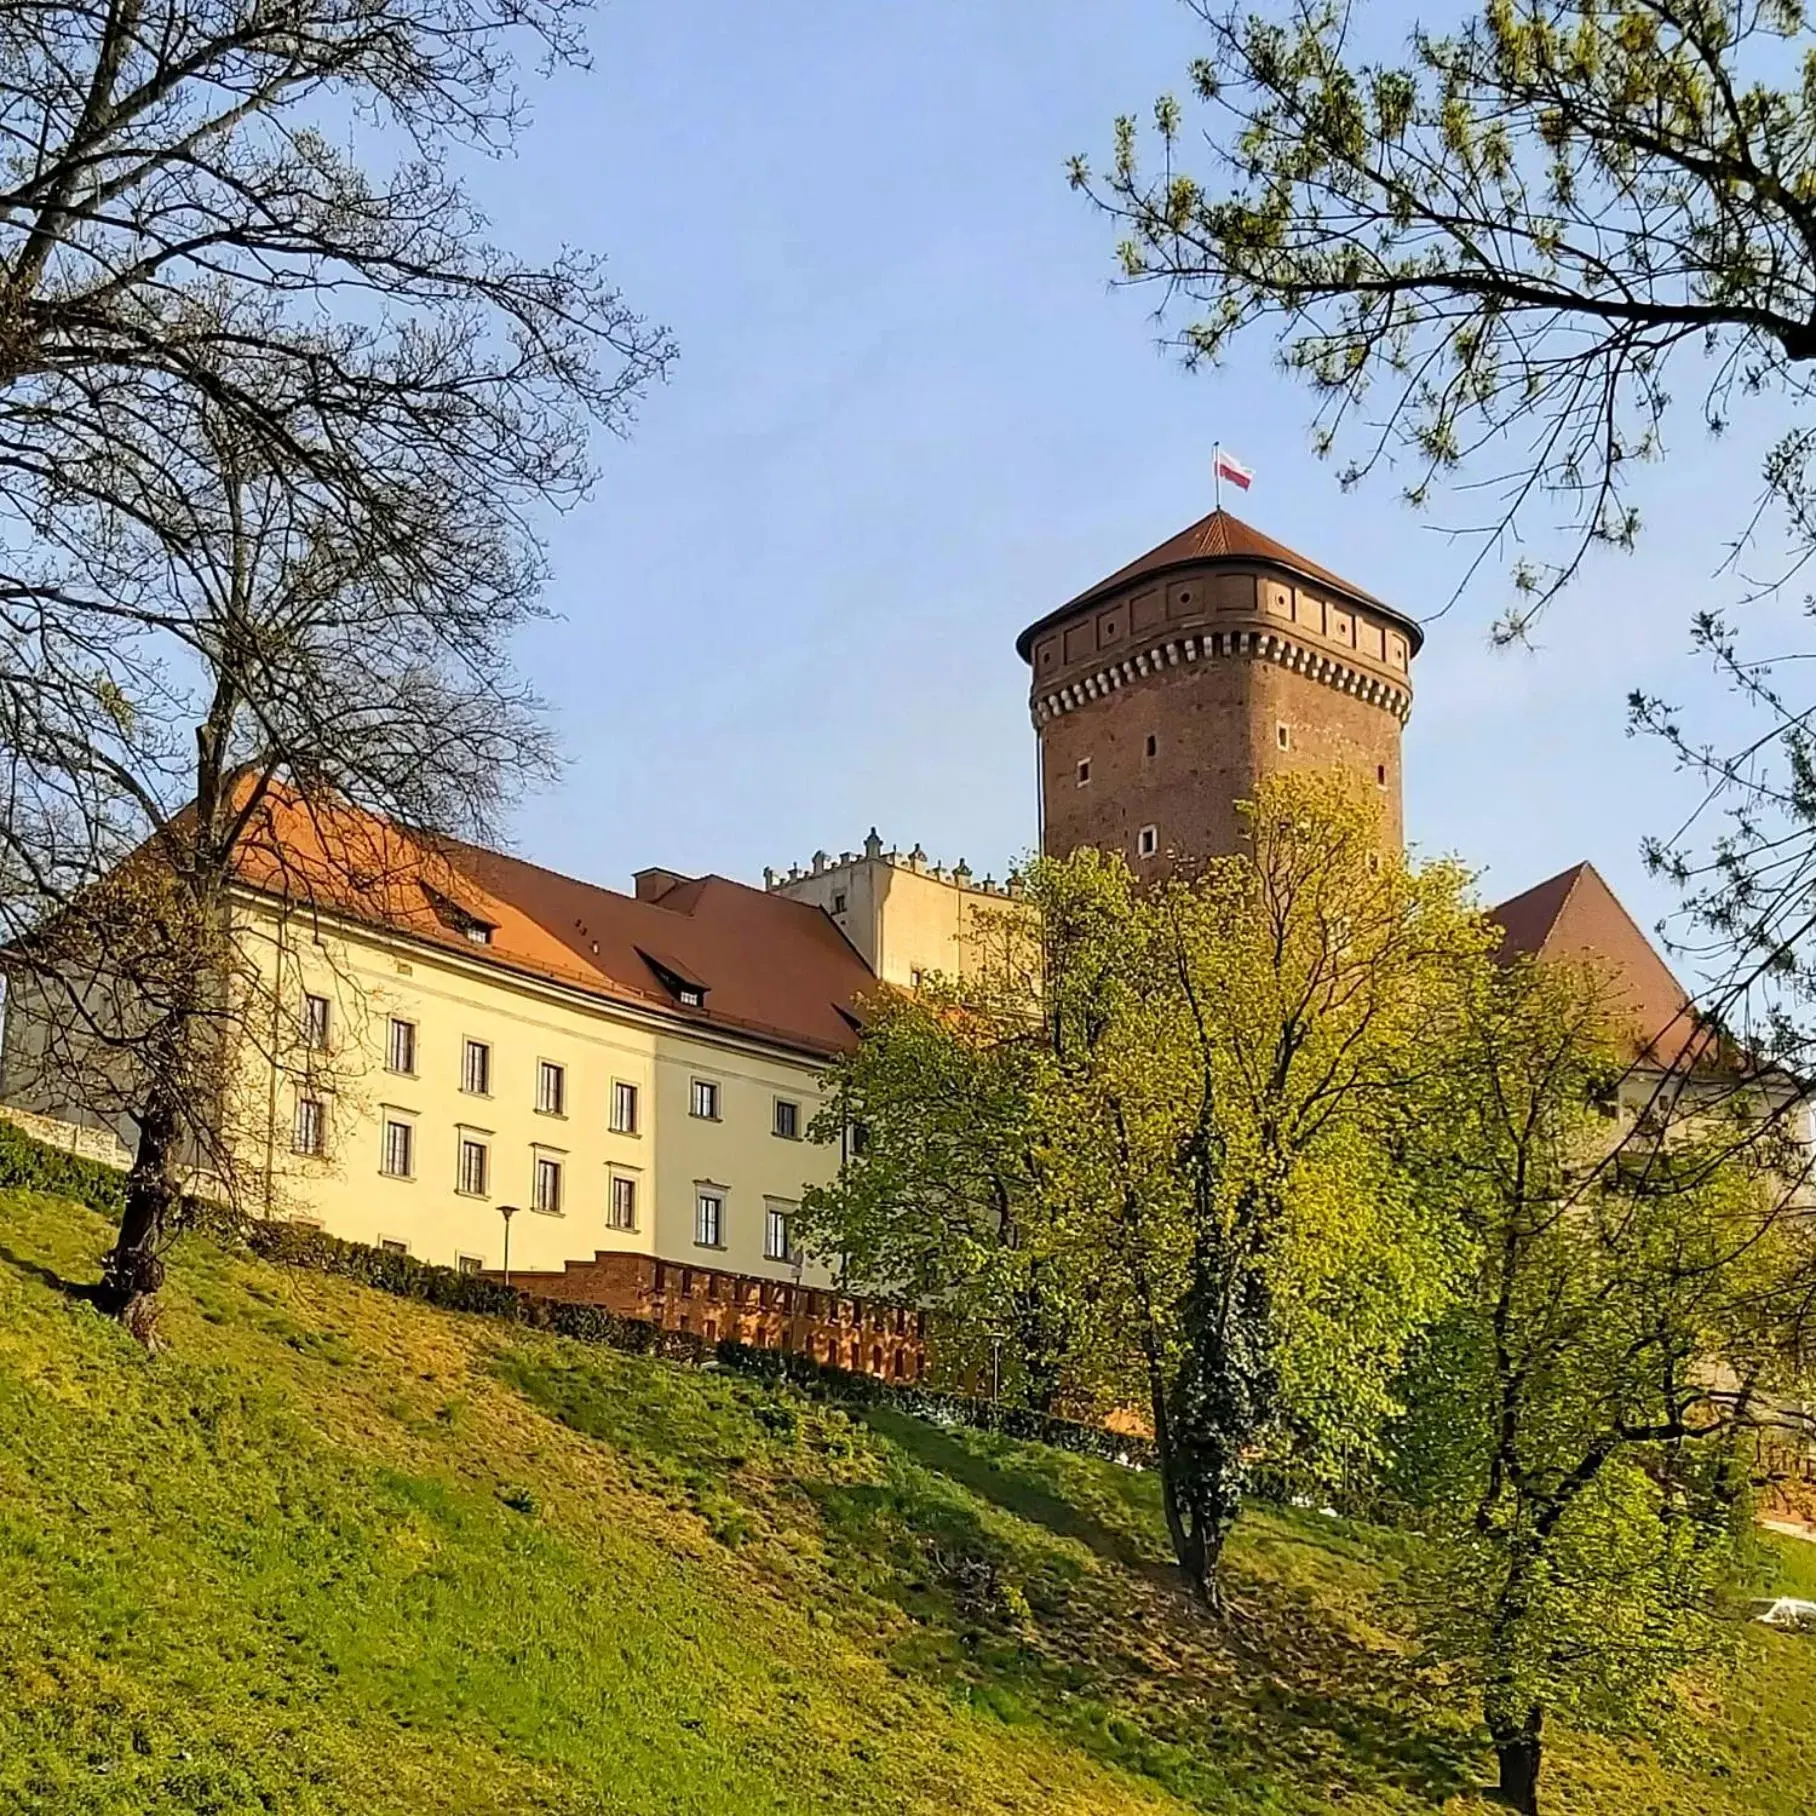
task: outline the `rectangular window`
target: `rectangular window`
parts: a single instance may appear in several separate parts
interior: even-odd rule
[[[325,1150],[325,1107],[321,1100],[313,1097],[299,1096],[296,1101],[293,1131],[293,1148],[299,1154],[320,1156]]]
[[[1076,765],[1076,777],[1077,785],[1081,787],[1089,783],[1091,775],[1091,764],[1089,759],[1080,759]]]
[[[410,1021],[393,1017],[389,1022],[386,1065],[389,1072],[406,1075],[414,1075],[416,1068],[416,1025]]]
[[[716,1081],[696,1079],[692,1081],[691,1102],[691,1114],[699,1119],[718,1120],[720,1115],[720,1089]]]
[[[474,1138],[462,1136],[459,1149],[458,1189],[465,1195],[485,1196],[488,1188],[489,1152],[486,1142]]]
[[[615,1174],[611,1179],[607,1221],[610,1228],[621,1231],[633,1231],[636,1227],[636,1202],[637,1188],[635,1178]]]
[[[464,1043],[461,1085],[463,1092],[482,1096],[490,1094],[490,1045],[477,1040],[469,1039]]]
[[[724,1200],[721,1194],[703,1191],[697,1194],[696,1209],[696,1243],[701,1246],[716,1248],[723,1246],[723,1224]]]
[[[414,1127],[409,1121],[387,1117],[384,1126],[381,1169],[386,1176],[409,1179],[414,1173]]]
[[[1157,826],[1149,825],[1139,829],[1137,845],[1139,857],[1151,857],[1157,853],[1158,845]]]
[[[565,1067],[554,1062],[540,1061],[538,1065],[536,1107],[539,1112],[555,1115],[565,1115]]]
[[[330,1005],[326,997],[312,993],[305,993],[303,1001],[303,1036],[305,1047],[314,1050],[323,1050],[328,1046],[330,1023]]]
[[[831,911],[834,916],[844,915],[847,911],[847,892],[840,891],[833,894]]]
[[[468,1254],[458,1254],[457,1259],[457,1267],[460,1274],[466,1276],[475,1276],[481,1273],[484,1265],[481,1257]]]
[[[774,1133],[779,1137],[791,1140],[800,1139],[800,1107],[797,1102],[777,1098],[774,1105]]]
[[[535,1161],[533,1182],[532,1209],[553,1215],[559,1213],[562,1207],[562,1166],[559,1160],[539,1155]]]
[[[396,1256],[407,1256],[409,1252],[407,1243],[397,1239],[381,1238],[379,1247],[383,1253]]]
[[[792,1262],[795,1257],[790,1244],[788,1213],[783,1209],[772,1206],[766,1208],[764,1251],[765,1258],[774,1261]]]
[[[613,1086],[610,1127],[613,1132],[633,1135],[638,1132],[638,1089],[635,1084],[617,1080]]]

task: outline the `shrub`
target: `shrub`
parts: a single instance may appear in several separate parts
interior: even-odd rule
[[[710,1345],[695,1333],[673,1330],[583,1304],[534,1297],[513,1286],[328,1235],[302,1225],[261,1221],[249,1225],[244,1239],[254,1253],[275,1263],[346,1277],[375,1288],[442,1308],[500,1318],[521,1325],[632,1353],[700,1364],[709,1357]]]
[[[41,1141],[0,1116],[0,1187],[37,1191],[73,1200],[109,1218],[118,1218],[124,1210],[124,1174],[102,1162],[78,1156]]]

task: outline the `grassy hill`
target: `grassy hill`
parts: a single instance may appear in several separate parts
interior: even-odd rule
[[[92,1274],[107,1233],[99,1218],[51,1198],[0,1192],[0,1809],[138,1816],[172,1813],[874,1812],[1480,1812],[1488,1760],[1464,1712],[1421,1672],[1396,1611],[1394,1540],[1312,1514],[1245,1518],[1233,1553],[1241,1622],[1214,1630],[1172,1584],[1150,1480],[1072,1456],[878,1413],[860,1419],[789,1393],[446,1314],[318,1275],[277,1270],[193,1240],[176,1257],[164,1326],[171,1348],[153,1359],[59,1287]],[[1560,1736],[1550,1805],[1565,1813],[1802,1816],[1816,1781],[1816,1641],[1752,1629],[1723,1703],[1669,1761],[1648,1745]]]

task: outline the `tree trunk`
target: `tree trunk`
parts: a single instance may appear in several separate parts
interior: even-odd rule
[[[93,1295],[96,1304],[122,1321],[149,1348],[155,1337],[155,1297],[165,1278],[161,1250],[178,1194],[174,1176],[179,1127],[175,1106],[166,1091],[156,1088],[139,1119],[139,1136],[133,1163],[126,1180],[124,1210],[117,1240],[104,1265],[102,1278]]]
[[[1499,1772],[1498,1793],[1501,1800],[1522,1816],[1538,1816],[1538,1788],[1542,1759],[1542,1709],[1535,1707],[1529,1711],[1522,1725],[1514,1732],[1497,1732],[1494,1737]]]

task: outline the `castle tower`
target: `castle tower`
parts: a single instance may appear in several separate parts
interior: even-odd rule
[[[1165,876],[1176,860],[1228,853],[1239,839],[1236,803],[1251,798],[1261,778],[1287,769],[1348,770],[1380,792],[1389,836],[1401,840],[1401,730],[1411,708],[1410,665],[1423,639],[1416,623],[1219,509],[1031,625],[1016,643],[1032,671],[1031,708],[1039,742],[1043,850],[1057,856],[1087,845],[1121,852],[1144,881]]]

